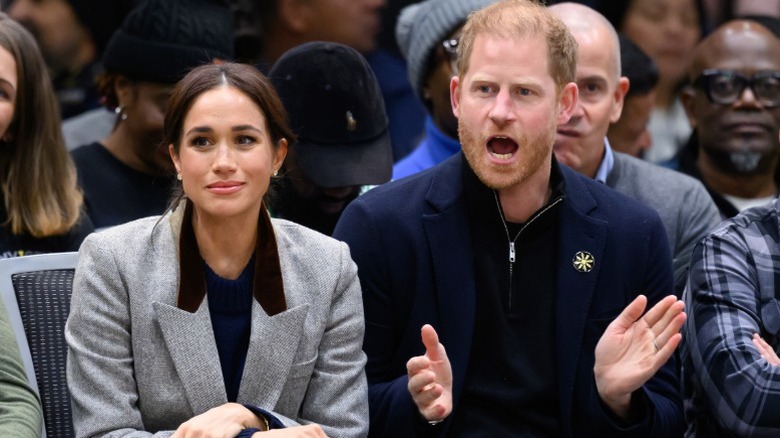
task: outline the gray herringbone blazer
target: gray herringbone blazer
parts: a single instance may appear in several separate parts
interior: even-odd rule
[[[227,402],[226,395],[206,297],[194,314],[176,307],[179,277],[178,242],[183,207],[159,220],[155,217],[142,219],[88,236],[81,247],[74,283],[71,311],[65,330],[69,349],[67,375],[77,436],[169,436],[183,421]],[[287,425],[318,423],[332,437],[365,437],[368,429],[367,389],[364,372],[365,356],[361,350],[364,331],[361,289],[347,245],[296,224],[281,220],[273,220],[288,310],[270,318],[255,300],[252,310],[251,338],[237,401],[270,410]]]

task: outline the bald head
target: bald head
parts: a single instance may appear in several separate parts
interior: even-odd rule
[[[774,70],[780,62],[780,40],[769,30],[755,21],[739,19],[730,21],[720,26],[706,38],[695,48],[691,65],[689,69],[689,79],[693,80],[705,69],[734,69],[736,64],[756,71],[770,69]]]
[[[620,74],[620,47],[617,33],[613,26],[603,15],[589,7],[578,3],[566,2],[552,5],[547,9],[564,22],[578,43],[578,56],[589,56],[595,51],[602,52],[606,51],[610,71],[613,75],[612,79],[616,81]]]
[[[564,125],[559,126],[554,146],[554,152],[558,160],[586,176],[595,177],[605,153],[605,139],[610,123],[617,121],[621,113],[625,94],[628,88],[628,80],[620,77],[620,54],[618,37],[613,27],[601,14],[586,6],[574,3],[561,3],[549,7],[549,11],[560,19],[567,27],[577,43],[576,82],[579,94],[577,106],[568,122]]]
[[[695,48],[688,76],[693,86],[684,88],[680,97],[691,125],[696,131],[699,144],[698,166],[706,182],[716,191],[746,198],[767,196],[776,192],[776,188],[763,185],[759,187],[731,180],[757,177],[761,181],[772,181],[780,156],[780,145],[777,134],[780,129],[780,107],[776,106],[777,72],[780,72],[780,40],[769,30],[756,22],[748,20],[734,20],[721,25]],[[756,75],[766,78],[755,83]]]

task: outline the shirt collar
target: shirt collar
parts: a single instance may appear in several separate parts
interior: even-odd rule
[[[609,143],[608,139],[606,137],[604,138],[605,150],[604,155],[600,165],[594,177],[594,179],[602,183],[606,184],[607,178],[613,167],[614,163],[614,154]]]

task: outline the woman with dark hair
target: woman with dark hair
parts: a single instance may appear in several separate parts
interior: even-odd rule
[[[0,258],[36,253],[68,251],[77,250],[81,242],[93,229],[92,223],[81,213],[82,195],[78,188],[74,165],[64,146],[60,129],[60,113],[45,63],[32,35],[20,25],[0,12],[0,166],[2,202],[0,206]]]
[[[704,11],[701,0],[628,0],[624,1],[601,1],[597,8],[615,27],[619,32],[639,46],[641,50],[651,57],[658,67],[659,76],[654,105],[648,128],[652,137],[652,146],[644,152],[644,158],[653,162],[665,162],[673,158],[676,153],[687,141],[691,131],[690,125],[678,97],[679,90],[684,81],[692,51],[705,32]]]
[[[183,191],[179,201],[163,216],[138,220],[89,236],[82,247],[74,281],[71,311],[65,333],[69,344],[68,377],[77,437],[140,431],[181,436],[248,436],[271,428],[271,435],[363,437],[368,431],[368,405],[362,346],[364,329],[361,289],[347,245],[286,220],[270,219],[264,201],[271,179],[284,161],[288,143],[294,140],[283,106],[268,80],[250,65],[226,63],[195,68],[174,89],[165,118],[164,136]]]

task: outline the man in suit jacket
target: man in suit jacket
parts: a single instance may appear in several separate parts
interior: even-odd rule
[[[580,93],[579,103],[569,122],[559,127],[554,147],[554,151],[558,160],[585,175],[603,183],[657,210],[664,224],[672,253],[676,293],[681,296],[685,285],[691,252],[695,243],[720,222],[720,216],[716,206],[701,183],[690,177],[612,150],[606,136],[610,125],[620,118],[625,96],[630,86],[628,78],[620,76],[620,45],[615,29],[600,13],[584,5],[573,3],[559,3],[549,8],[564,22],[578,42],[577,83]]]
[[[685,318],[682,303],[668,293],[672,291],[671,261],[663,227],[656,213],[624,196],[555,163],[552,152],[556,126],[566,122],[578,103],[575,83],[576,44],[564,25],[535,1],[517,0],[496,3],[471,15],[464,28],[457,76],[451,80],[452,109],[458,118],[462,153],[417,175],[381,186],[353,201],[340,220],[333,236],[346,241],[358,266],[366,315],[367,378],[369,382],[370,436],[460,435],[609,436],[628,435],[674,436],[682,431],[682,411],[673,351],[680,342],[679,330]],[[659,303],[644,314],[647,303]]]

